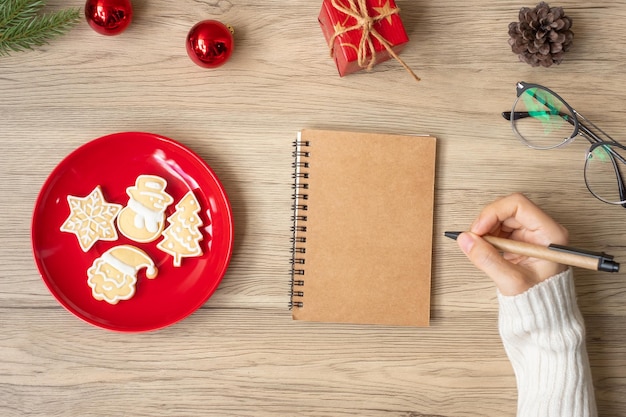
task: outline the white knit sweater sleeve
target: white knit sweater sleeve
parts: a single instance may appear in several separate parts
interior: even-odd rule
[[[505,349],[514,369],[518,390],[518,417],[597,417],[597,412],[591,375],[585,341],[585,329],[584,322],[577,304],[572,270],[570,269],[539,284],[522,294],[514,296],[504,296],[498,292],[499,308],[499,328]]]

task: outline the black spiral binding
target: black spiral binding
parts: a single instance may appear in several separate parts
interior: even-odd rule
[[[308,184],[306,180],[309,178],[308,167],[309,149],[309,141],[302,141],[299,136],[294,142],[294,150],[293,155],[294,161],[292,165],[294,170],[293,177],[294,181],[293,186],[292,204],[293,214],[292,219],[293,225],[291,229],[292,233],[291,287],[289,308],[303,308],[303,303],[302,299],[304,295],[303,287],[305,270],[304,269],[306,249],[306,228],[307,217],[306,212],[308,208],[307,202],[308,198]]]

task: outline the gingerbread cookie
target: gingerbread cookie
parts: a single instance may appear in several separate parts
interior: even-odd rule
[[[166,179],[153,175],[140,175],[137,178],[134,186],[128,187],[126,191],[130,198],[126,207],[123,208],[117,219],[117,225],[121,233],[128,238],[136,242],[145,243],[156,240],[160,235],[163,230],[165,223],[165,209],[173,202],[173,198],[164,191],[167,185]]]
[[[63,224],[60,229],[63,232],[74,233],[78,239],[81,249],[86,253],[98,240],[109,241],[114,241],[119,237],[115,228],[114,221],[122,208],[123,205],[108,203],[104,198],[99,184],[90,194],[83,198],[68,195],[67,199],[70,209],[70,214]]]
[[[156,277],[158,272],[155,264],[149,256],[142,250],[130,245],[121,245],[111,248],[93,262],[92,266],[87,271],[88,279],[87,281],[92,290],[92,296],[97,300],[102,300],[112,304],[116,304],[122,300],[127,300],[131,298],[135,295],[138,270],[142,268],[146,267],[146,277],[152,279]]]
[[[201,206],[191,190],[180,201],[176,206],[176,210],[167,220],[169,225],[163,233],[164,239],[156,246],[163,251],[173,256],[173,262],[174,266],[179,267],[183,257],[190,257],[201,256],[203,253],[199,243],[203,238],[200,228],[203,224],[198,214]]]

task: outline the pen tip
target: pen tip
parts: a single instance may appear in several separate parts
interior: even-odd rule
[[[454,240],[458,239],[456,238],[462,233],[460,232],[453,232],[448,231],[444,232],[444,234],[445,236]]]

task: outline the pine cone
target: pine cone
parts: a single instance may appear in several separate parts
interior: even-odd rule
[[[508,42],[514,53],[519,55],[519,59],[535,67],[539,66],[548,67],[554,64],[560,64],[564,54],[572,44],[574,34],[571,30],[572,19],[565,15],[562,7],[551,7],[545,2],[540,2],[534,9],[526,7],[521,8],[519,14],[519,22],[510,22],[508,30],[510,38]]]

